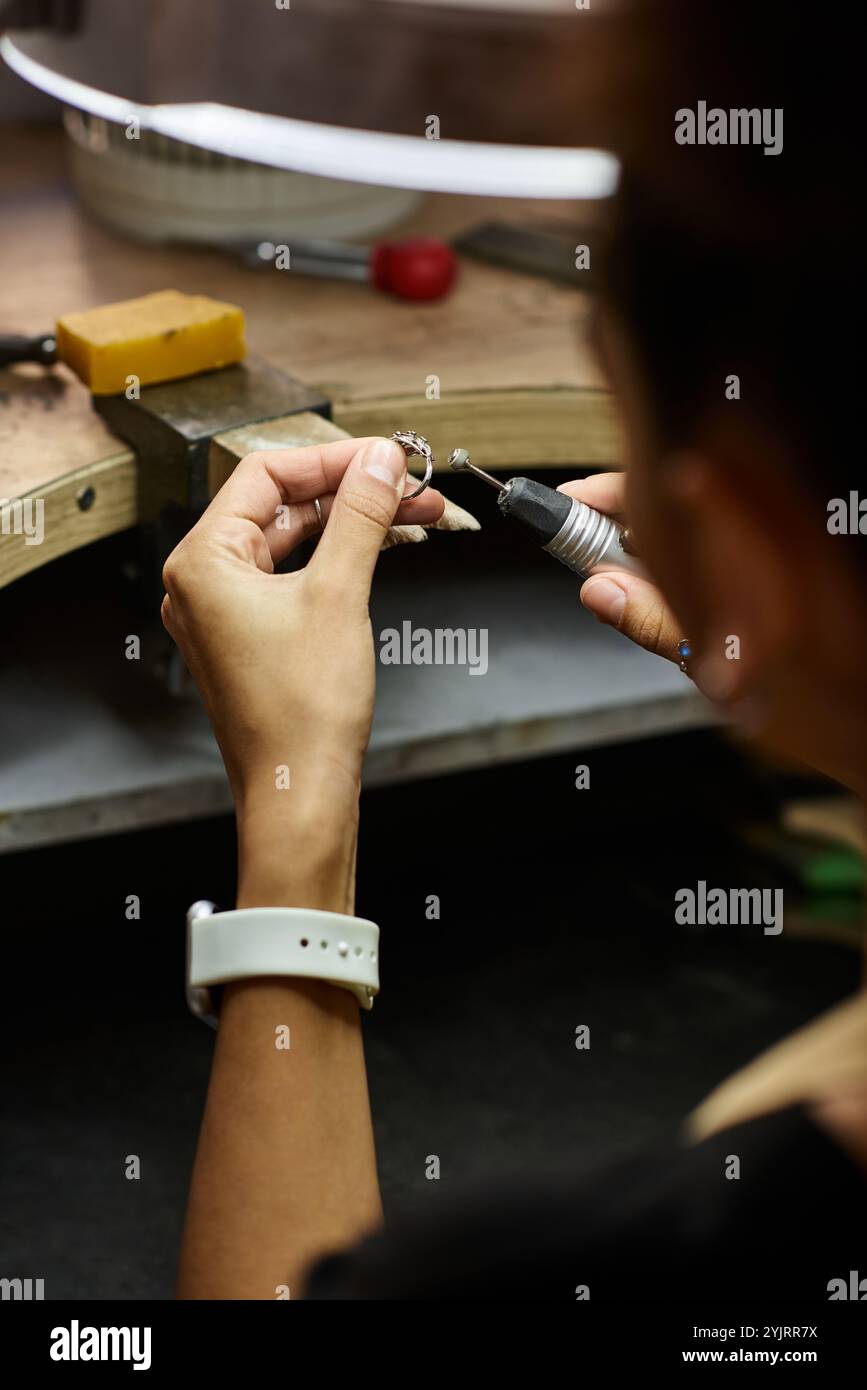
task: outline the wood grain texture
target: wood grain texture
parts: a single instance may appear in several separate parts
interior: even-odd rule
[[[306,411],[287,417],[241,426],[217,435],[211,442],[208,461],[208,487],[212,498],[228,478],[240,460],[251,453],[273,449],[289,449],[315,444],[323,444],[347,437],[347,432],[332,422],[315,413]]]
[[[448,470],[447,458],[453,447],[467,447],[474,463],[490,471],[505,470],[511,472],[518,468],[615,467],[622,463],[623,449],[618,417],[610,393],[600,389],[551,385],[542,387],[457,391],[433,401],[394,396],[374,400],[344,401],[335,404],[334,418],[351,435],[368,435],[412,427],[428,438],[436,456],[435,471]]]
[[[288,272],[247,270],[218,251],[135,245],[91,222],[79,211],[66,181],[60,132],[36,129],[7,132],[0,182],[0,219],[4,242],[4,274],[0,283],[0,331],[33,333],[50,329],[59,314],[172,287],[242,304],[247,318],[249,342],[258,354],[322,390],[332,401],[335,424],[350,433],[384,433],[407,427],[427,432],[441,460],[459,443],[484,467],[611,465],[622,456],[617,416],[583,334],[590,307],[588,296],[576,290],[466,259],[456,293],[442,303],[416,305],[399,302],[358,285],[297,277]],[[0,499],[52,496],[51,545],[25,547],[21,535],[0,534],[0,583],[5,583],[58,555],[136,521],[128,503],[130,455],[91,410],[87,390],[65,369],[18,367],[0,371]],[[538,216],[538,205],[517,200],[437,196],[394,235],[429,233],[448,236],[488,218]],[[112,504],[80,514],[75,499],[80,472],[101,463],[100,487],[107,490],[112,469],[118,469],[117,487],[107,496]],[[545,204],[546,216],[574,217],[569,204]],[[438,378],[440,400],[426,399],[431,376]]]
[[[45,535],[39,544],[29,544],[24,532],[0,534],[0,588],[60,556],[135,525],[138,518],[137,495],[137,460],[130,451],[120,451],[109,457],[69,472],[24,497],[24,504],[41,504],[41,529]],[[0,512],[4,509],[5,499],[0,493]]]

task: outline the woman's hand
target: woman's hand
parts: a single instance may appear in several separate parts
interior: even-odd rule
[[[581,602],[598,620],[615,628],[640,646],[673,661],[678,662],[677,645],[685,636],[658,589],[649,581],[624,570],[591,576],[585,580],[580,592]],[[559,490],[624,523],[625,477],[624,473],[604,473],[562,485]]]
[[[239,906],[287,903],[347,910],[351,903],[360,772],[371,725],[375,679],[375,659],[368,605],[371,578],[385,533],[393,521],[431,523],[442,515],[444,499],[433,489],[401,507],[407,459],[398,445],[383,439],[345,440],[322,446],[254,454],[245,458],[165,564],[163,620],[182,653],[202,695],[226,765],[238,816],[240,855]],[[311,560],[303,570],[276,575],[275,568],[303,538],[319,531],[316,497],[327,525]]]

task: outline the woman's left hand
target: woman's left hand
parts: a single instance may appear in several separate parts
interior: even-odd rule
[[[307,897],[301,905],[346,909],[351,898],[360,773],[371,725],[375,680],[375,658],[368,603],[372,575],[387,528],[395,522],[431,523],[441,517],[445,501],[434,489],[401,506],[406,470],[405,454],[394,442],[382,439],[348,439],[321,446],[253,454],[245,458],[165,564],[163,621],[182,652],[202,696],[226,764],[238,815],[241,862],[239,905]],[[277,575],[274,567],[319,526],[314,501],[318,497],[326,525],[315,552],[303,570]]]

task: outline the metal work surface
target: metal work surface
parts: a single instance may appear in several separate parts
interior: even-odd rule
[[[371,613],[376,637],[386,629],[481,629],[487,632],[487,672],[473,675],[467,665],[379,665],[375,723],[365,776],[370,786],[643,736],[708,723],[709,708],[675,666],[639,650],[596,622],[578,603],[578,580],[535,550],[506,566],[500,560],[472,565],[475,536],[434,536],[421,548],[411,546],[381,557]],[[220,758],[197,697],[172,698],[148,669],[148,640],[140,661],[125,660],[125,638],[143,629],[134,615],[111,592],[94,593],[93,573],[104,573],[107,561],[92,551],[67,558],[27,580],[28,604],[20,584],[3,594],[0,608],[8,657],[0,671],[0,726],[4,730],[0,777],[0,849],[8,850],[228,810],[231,802]]]

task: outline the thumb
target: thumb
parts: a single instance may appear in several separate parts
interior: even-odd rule
[[[602,622],[612,626],[643,648],[674,661],[680,661],[677,645],[684,635],[657,588],[646,580],[622,571],[593,575],[586,580],[580,592],[581,603]]]
[[[308,567],[312,570],[327,571],[328,577],[350,591],[360,588],[367,592],[385,534],[392,523],[402,497],[406,475],[406,455],[397,443],[383,438],[376,438],[366,442],[351,460],[336,492],[325,529]]]

